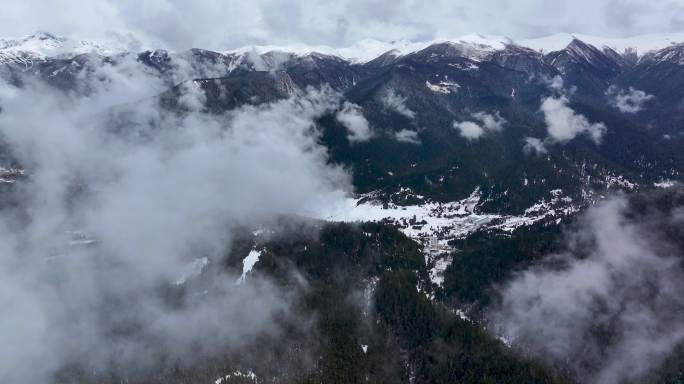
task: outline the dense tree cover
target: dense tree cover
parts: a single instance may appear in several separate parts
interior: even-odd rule
[[[547,223],[520,229],[509,235],[483,232],[474,234],[465,239],[451,242],[458,249],[453,256],[455,261],[446,269],[443,289],[437,295],[450,305],[471,309],[471,315],[477,316],[479,312],[469,305],[476,304],[475,309],[485,309],[492,301],[497,299],[498,289],[510,279],[515,271],[525,270],[534,264],[552,262],[545,257],[560,252],[568,251],[563,239],[573,236],[574,241],[589,242],[574,244],[572,254],[580,259],[586,256],[585,252],[595,247],[590,238],[574,236],[583,223],[580,219],[561,226]],[[627,196],[623,220],[638,224],[642,235],[662,254],[681,258],[684,268],[684,231],[682,211],[684,204],[684,190],[680,188],[652,191]],[[684,346],[680,344],[662,364],[655,357],[652,369],[644,376],[639,376],[633,383],[684,383]],[[619,337],[620,329],[615,329],[611,321],[601,323],[598,312],[592,335],[601,351],[609,350]],[[589,363],[585,368],[589,372],[594,366],[602,366],[606,362],[598,359]],[[555,370],[565,372],[568,361],[558,361]],[[643,287],[643,292],[649,292],[650,287]]]
[[[351,168],[355,187],[362,193],[374,191],[386,199],[394,199],[390,194],[407,187],[416,193],[438,201],[455,201],[466,197],[479,186],[484,196],[482,207],[489,211],[519,214],[555,189],[562,189],[566,195],[580,201],[588,190],[621,189],[619,184],[608,182],[611,176],[621,176],[630,181],[646,186],[662,178],[676,179],[682,163],[681,145],[674,145],[682,138],[667,127],[671,122],[654,128],[653,119],[671,120],[680,118],[678,112],[661,116],[657,108],[637,115],[622,113],[609,103],[604,89],[614,76],[584,68],[573,74],[562,75],[567,87],[577,86],[570,99],[569,107],[592,122],[603,122],[607,128],[603,141],[610,145],[598,145],[590,138],[581,135],[562,145],[547,143],[544,154],[537,156],[522,150],[527,137],[542,139],[548,135],[544,114],[539,112],[541,101],[555,94],[541,78],[554,78],[555,70],[521,51],[507,52],[506,58],[515,57],[516,69],[493,62],[480,62],[477,71],[455,71],[454,66],[467,65],[448,45],[438,44],[423,51],[398,58],[379,59],[354,69],[360,71],[348,86],[343,87],[346,100],[360,105],[374,132],[373,138],[367,142],[349,142],[345,127],[332,116],[325,116],[318,121],[323,133],[322,142],[328,149],[332,160]],[[464,138],[454,126],[454,122],[474,120],[472,114],[479,111],[498,113],[506,122],[502,130],[484,135],[476,140]],[[406,99],[406,107],[416,113],[410,118],[387,107],[382,103],[389,88]],[[458,84],[462,92],[434,92],[425,85],[438,79],[448,79]],[[396,133],[403,130],[416,132],[421,145],[396,139]],[[550,70],[536,80],[524,72],[542,70]],[[599,83],[594,76],[604,78]]]
[[[360,225],[299,223],[293,233],[289,227],[257,242],[263,256],[254,268],[259,275],[267,276],[293,297],[293,316],[282,316],[275,334],[261,336],[241,348],[190,362],[178,361],[160,362],[158,369],[143,371],[124,369],[93,373],[76,365],[64,369],[56,379],[58,383],[187,383],[212,382],[223,377],[223,383],[239,383],[254,382],[248,377],[228,374],[232,372],[254,372],[259,383],[395,383],[405,382],[426,383],[550,383],[559,382],[546,369],[520,357],[475,325],[462,319],[442,305],[428,298],[432,293],[421,247],[390,226],[370,223]],[[235,268],[255,241],[247,231],[235,243],[222,268]]]
[[[562,240],[564,227],[548,222],[521,229],[506,235],[494,232],[481,232],[451,243],[457,250],[453,255],[453,264],[447,269],[443,289],[431,284],[421,247],[391,226],[377,223],[356,224],[322,223],[288,219],[274,225],[279,229],[266,236],[253,236],[251,230],[240,231],[221,268],[238,271],[246,254],[256,247],[263,253],[254,269],[256,275],[266,277],[282,290],[292,302],[291,315],[279,318],[276,332],[258,337],[248,344],[217,355],[190,361],[161,361],[153,371],[125,367],[93,372],[76,363],[62,370],[56,379],[57,383],[188,383],[211,382],[223,377],[223,383],[254,383],[251,377],[229,374],[233,372],[254,372],[259,383],[547,383],[570,382],[559,367],[550,367],[521,355],[492,336],[478,323],[463,319],[452,308],[475,303],[483,310],[496,296],[497,286],[508,280],[513,272],[544,261],[544,256],[565,249]],[[684,204],[684,192],[674,190],[630,197],[626,215],[661,234],[664,242],[684,250],[684,234],[682,227],[660,219],[664,214],[676,218]],[[646,383],[683,383],[684,351],[680,345],[674,353],[642,379]],[[610,345],[611,330],[597,329],[597,336]],[[574,226],[580,222],[570,222],[563,225]],[[168,295],[183,295],[182,290]]]
[[[478,232],[465,239],[450,242],[457,249],[453,256],[453,261],[445,271],[443,289],[440,293],[441,297],[447,300],[465,303],[477,302],[482,306],[486,306],[495,294],[493,288],[507,279],[514,271],[523,269],[543,257],[559,249],[561,245],[558,240],[561,228],[558,224],[541,223],[517,230],[511,234],[492,232]]]
[[[316,256],[316,262],[309,257],[294,257],[287,260],[297,260],[298,267],[327,281],[307,305],[318,313],[318,325],[323,338],[322,357],[313,378],[314,382],[406,382],[409,378],[426,383],[452,382],[481,383],[493,382],[500,383],[532,382],[547,383],[559,381],[542,367],[519,357],[511,350],[485,332],[477,325],[463,320],[451,311],[429,299],[430,287],[422,254],[417,246],[393,228],[378,224],[365,224],[357,228],[344,224],[333,224],[322,229],[319,240],[325,247],[325,254],[320,254],[315,242],[299,248]],[[355,274],[354,268],[366,269],[366,276],[379,277],[373,296],[373,305],[366,314],[360,314],[348,293],[351,281],[338,278],[332,280],[328,269],[317,269],[317,260],[347,271],[347,276]],[[369,346],[365,355],[359,347],[359,339]]]
[[[516,356],[514,352],[499,341],[492,338],[476,324],[464,320],[445,308],[435,304],[415,288],[415,279],[409,271],[392,271],[384,274],[378,285],[375,299],[379,317],[389,326],[409,355],[407,362],[415,382],[424,383],[552,383],[563,382],[549,373],[544,367]]]

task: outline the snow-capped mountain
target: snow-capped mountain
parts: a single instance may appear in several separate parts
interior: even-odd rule
[[[568,46],[573,40],[577,39],[601,49],[605,48],[609,48],[622,54],[626,52],[634,51],[640,56],[652,51],[656,51],[674,45],[684,42],[684,32],[682,33],[656,34],[639,35],[625,38],[609,38],[573,33],[562,33],[538,38],[517,40],[517,43],[522,46],[528,47],[538,51],[547,53],[560,50]]]
[[[684,121],[679,102],[684,96],[684,44],[684,35],[653,35],[622,39],[602,39],[589,36],[565,34],[517,42],[507,37],[472,34],[453,39],[422,42],[365,40],[346,48],[298,46],[280,47],[270,46],[248,47],[222,52],[199,49],[177,52],[163,50],[131,51],[124,43],[108,45],[38,34],[23,39],[0,39],[0,76],[16,84],[33,75],[60,89],[82,92],[83,75],[90,76],[99,66],[133,62],[166,82],[169,90],[158,97],[163,108],[183,110],[182,100],[188,89],[204,93],[206,111],[219,114],[246,104],[265,103],[287,98],[311,87],[329,86],[360,111],[374,133],[368,142],[351,143],[343,123],[333,117],[321,119],[322,142],[330,151],[332,160],[353,169],[354,185],[360,194],[350,212],[329,215],[346,220],[361,211],[400,222],[412,237],[424,237],[430,233],[466,234],[477,228],[510,229],[545,218],[553,221],[594,202],[606,191],[651,188],[664,180],[679,181],[684,157],[679,149],[684,140],[679,124]],[[459,215],[458,210],[476,189],[478,200],[460,220],[425,226],[428,232],[413,230],[405,215],[413,211],[428,222],[446,215]],[[555,138],[548,126],[557,120],[578,130],[567,142]],[[553,191],[562,191],[563,196],[548,206]],[[478,137],[466,135],[462,127],[474,128]],[[582,130],[599,129],[594,139]]]
[[[457,37],[416,42],[405,40],[387,42],[373,39],[365,39],[346,47],[334,47],[319,45],[294,44],[285,46],[273,45],[256,45],[221,51],[221,53],[229,55],[246,55],[253,54],[262,55],[269,52],[283,52],[298,56],[307,56],[313,53],[335,56],[356,64],[366,63],[386,53],[391,53],[397,57],[417,52],[435,44],[446,43],[468,46],[477,51],[496,51],[503,50],[512,45],[531,49],[541,53],[548,53],[562,50],[571,44],[573,40],[578,40],[602,50],[607,47],[621,54],[633,52],[639,56],[684,42],[684,33],[657,34],[643,35],[626,38],[606,38],[574,33],[565,33],[529,39],[514,40],[504,36],[485,35],[475,33]],[[80,54],[91,53],[108,56],[127,51],[136,46],[130,38],[115,37],[103,42],[72,39],[58,36],[45,32],[40,32],[35,34],[19,38],[0,38],[0,62],[28,56],[44,59],[48,57],[75,56]]]
[[[86,40],[77,40],[58,36],[45,32],[40,32],[21,38],[0,38],[0,63],[13,62],[27,64],[32,61],[44,60],[48,58],[69,57],[90,53],[105,56],[109,56],[124,52],[130,49],[133,45],[121,38],[117,39],[110,39],[107,43],[102,43]]]
[[[569,33],[556,34],[537,38],[516,40],[503,36],[486,35],[474,33],[454,38],[429,40],[421,42],[401,41],[386,42],[370,39],[360,41],[348,47],[336,48],[325,46],[292,45],[286,46],[261,45],[244,47],[226,51],[226,53],[239,53],[254,52],[260,54],[275,51],[287,52],[300,56],[305,56],[314,52],[337,56],[355,63],[365,63],[389,52],[397,56],[401,56],[416,52],[435,44],[448,43],[469,46],[482,51],[496,51],[503,50],[512,45],[531,49],[541,53],[548,53],[562,50],[570,45],[573,40],[579,40],[602,50],[607,47],[621,54],[633,52],[640,56],[652,51],[656,51],[680,43],[684,42],[684,33],[658,34],[643,35],[626,38],[606,38],[581,34]]]
[[[418,42],[403,40],[387,42],[371,39],[364,39],[350,46],[341,48],[335,48],[327,46],[315,46],[301,45],[278,46],[262,45],[248,46],[226,51],[226,53],[246,53],[251,52],[259,54],[276,51],[291,53],[298,56],[306,56],[312,53],[320,53],[339,57],[353,63],[360,64],[368,62],[384,54],[391,54],[395,56],[401,56],[416,52],[435,44],[448,42],[475,47],[484,50],[497,50],[504,49],[506,45],[513,44],[511,39],[501,36],[486,36],[478,34],[471,34],[452,39],[440,39]]]

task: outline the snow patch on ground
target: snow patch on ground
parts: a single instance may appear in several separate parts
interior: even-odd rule
[[[411,195],[426,202],[414,205],[401,206],[391,203],[383,203],[373,199],[372,194],[346,199],[318,217],[327,221],[358,222],[370,221],[375,222],[385,222],[395,225],[405,234],[423,245],[427,264],[432,265],[431,276],[434,283],[441,284],[441,274],[450,261],[443,257],[451,252],[451,248],[448,244],[449,240],[464,238],[477,230],[488,229],[511,232],[521,227],[531,225],[545,219],[555,218],[558,224],[563,217],[578,212],[580,208],[570,197],[564,196],[563,191],[559,189],[551,191],[549,197],[540,201],[527,209],[522,215],[516,216],[480,212],[478,208],[482,197],[480,189],[476,188],[469,197],[459,201],[444,203],[425,200],[417,195]]]
[[[459,316],[460,319],[468,322],[472,322],[472,320],[466,315],[464,311],[460,309],[456,309],[455,312],[457,316]]]
[[[261,251],[255,250],[251,250],[248,255],[242,262],[243,266],[242,274],[241,275],[236,282],[237,284],[241,284],[245,282],[247,276],[252,270],[255,264],[258,262],[261,255]]]
[[[5,168],[0,166],[0,183],[11,184],[15,182],[18,177],[26,175],[24,169],[9,168]]]
[[[616,187],[630,191],[632,191],[638,188],[638,185],[621,175],[617,175],[607,174],[604,181],[605,181],[606,189],[610,189],[612,187]]]
[[[431,281],[439,286],[442,286],[444,279],[444,273],[447,267],[452,263],[452,259],[448,254],[438,258],[434,261],[434,265],[429,271]]]
[[[437,84],[433,84],[426,80],[426,87],[430,90],[434,92],[446,94],[450,94],[452,91],[456,92],[460,86],[460,85],[454,82],[445,81],[441,81]]]
[[[670,188],[676,185],[676,182],[668,179],[665,179],[658,182],[654,182],[653,185],[654,187],[659,188]]]
[[[239,378],[248,380],[256,383],[258,382],[258,378],[255,373],[250,370],[245,372],[235,371],[217,379],[213,382],[216,384],[221,384],[233,378]]]
[[[371,200],[360,203],[365,198],[348,198],[321,218],[331,221],[354,222],[371,221],[388,221],[399,225],[401,230],[411,238],[426,240],[437,234],[441,234],[445,237],[464,237],[500,215],[474,213],[475,206],[480,202],[481,193],[478,187],[468,198],[459,201],[447,203],[429,202],[419,205],[400,206],[393,204],[384,205],[380,202]]]

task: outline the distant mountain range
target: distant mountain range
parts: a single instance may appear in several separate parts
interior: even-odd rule
[[[370,61],[390,51],[398,55],[404,55],[421,50],[431,45],[447,42],[473,45],[497,50],[501,50],[510,45],[528,48],[543,53],[561,50],[569,45],[572,40],[577,39],[601,49],[610,49],[619,53],[632,52],[637,55],[642,56],[649,52],[658,50],[684,42],[684,33],[654,34],[636,36],[625,38],[607,38],[574,33],[562,33],[536,38],[515,40],[504,36],[495,36],[474,33],[450,39],[437,39],[419,42],[403,40],[389,42],[372,39],[364,39],[350,46],[334,48],[329,46],[300,44],[286,45],[256,45],[216,51],[225,54],[255,52],[259,54],[276,51],[303,56],[314,53],[336,56],[355,63],[362,63]],[[102,41],[72,39],[45,32],[39,32],[32,35],[18,38],[0,38],[0,50],[9,57],[11,53],[22,52],[40,57],[66,56],[87,53],[106,55],[127,52],[139,44],[134,39],[118,36]]]
[[[447,41],[385,43],[367,39],[347,48],[296,46],[287,47],[257,46],[220,52],[198,49],[176,52],[163,50],[129,51],[137,46],[123,41],[105,44],[74,40],[43,33],[17,39],[0,39],[0,77],[19,86],[29,78],[39,78],[59,89],[87,93],[78,85],[99,66],[114,65],[133,60],[168,84],[168,91],[157,96],[163,108],[182,109],[180,102],[190,83],[204,91],[206,112],[221,113],[242,105],[268,102],[289,97],[309,87],[330,87],[358,109],[372,131],[367,140],[350,141],[345,122],[331,115],[319,120],[332,160],[351,168],[361,204],[374,202],[401,206],[464,201],[476,194],[479,201],[470,211],[504,218],[504,222],[492,221],[493,227],[506,227],[507,214],[520,218],[519,223],[527,223],[532,216],[550,218],[537,208],[554,206],[553,212],[574,212],[613,190],[629,191],[673,185],[682,180],[684,153],[684,34],[652,35],[621,39],[607,39],[581,35],[563,34],[517,42],[507,38],[474,34]],[[348,217],[332,211],[330,217]]]

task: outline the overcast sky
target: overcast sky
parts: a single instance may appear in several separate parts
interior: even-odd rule
[[[421,40],[455,37],[473,32],[505,35],[515,39],[540,36],[560,32],[571,32],[616,37],[650,33],[684,31],[684,0],[434,0],[430,1],[404,0],[158,0],[23,0],[5,2],[0,13],[0,36],[19,36],[42,31],[79,38],[100,38],[108,34],[133,34],[145,44],[177,49],[200,47],[211,49],[225,49],[252,44],[283,44],[298,43],[327,45],[335,47],[347,46],[363,38]]]

